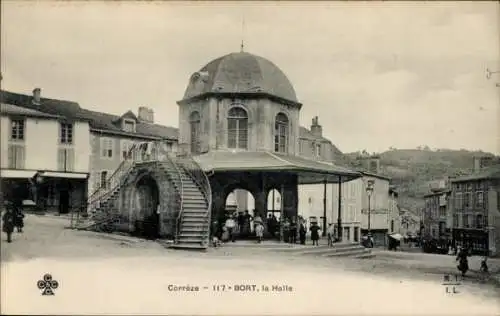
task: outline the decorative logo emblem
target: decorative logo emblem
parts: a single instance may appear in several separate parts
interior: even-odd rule
[[[51,274],[46,274],[43,276],[43,280],[39,280],[37,283],[37,287],[41,290],[42,290],[42,295],[55,295],[54,290],[58,288],[59,285],[57,281],[53,279]]]

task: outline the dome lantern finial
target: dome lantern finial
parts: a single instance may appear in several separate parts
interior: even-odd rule
[[[244,44],[245,28],[245,18],[243,14],[242,21],[242,38],[240,47],[240,51],[243,52],[244,52]]]

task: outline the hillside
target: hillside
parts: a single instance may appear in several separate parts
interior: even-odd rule
[[[392,178],[392,184],[396,185],[400,194],[400,205],[418,213],[424,205],[423,196],[429,192],[429,181],[444,179],[445,176],[453,177],[471,173],[473,165],[473,156],[493,156],[492,154],[479,151],[455,150],[442,149],[432,150],[428,148],[421,148],[419,149],[392,149],[385,152],[376,154],[380,157],[380,173]],[[364,153],[361,152],[345,154],[349,161],[350,167],[360,167],[359,162],[355,159]]]

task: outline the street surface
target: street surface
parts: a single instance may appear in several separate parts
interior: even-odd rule
[[[495,277],[482,277],[479,272],[479,258],[473,257],[470,261],[471,272],[455,288],[456,293],[446,293],[446,286],[442,285],[444,275],[450,274],[453,282],[456,271],[455,257],[417,253],[392,252],[375,249],[376,257],[368,259],[330,258],[279,253],[254,246],[249,247],[225,246],[205,252],[194,252],[165,249],[160,243],[123,236],[102,234],[64,229],[70,222],[63,218],[28,215],[25,220],[25,233],[15,235],[11,244],[6,243],[3,233],[1,248],[1,314],[166,314],[210,314],[215,315],[300,314],[439,315],[499,315],[500,286]],[[42,296],[36,284],[48,272],[59,284],[54,296]],[[500,271],[500,260],[491,258],[489,265],[493,272]],[[454,292],[451,285],[447,292]],[[181,286],[184,290],[173,291]]]

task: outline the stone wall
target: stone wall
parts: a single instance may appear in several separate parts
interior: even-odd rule
[[[173,237],[175,234],[175,226],[178,213],[179,197],[177,190],[172,181],[169,177],[167,172],[156,163],[134,167],[131,181],[124,186],[121,191],[120,202],[121,225],[121,230],[133,233],[135,229],[135,221],[143,221],[148,214],[144,214],[138,207],[137,196],[138,192],[137,187],[138,180],[147,175],[152,177],[155,181],[159,191],[159,197],[160,237]]]

